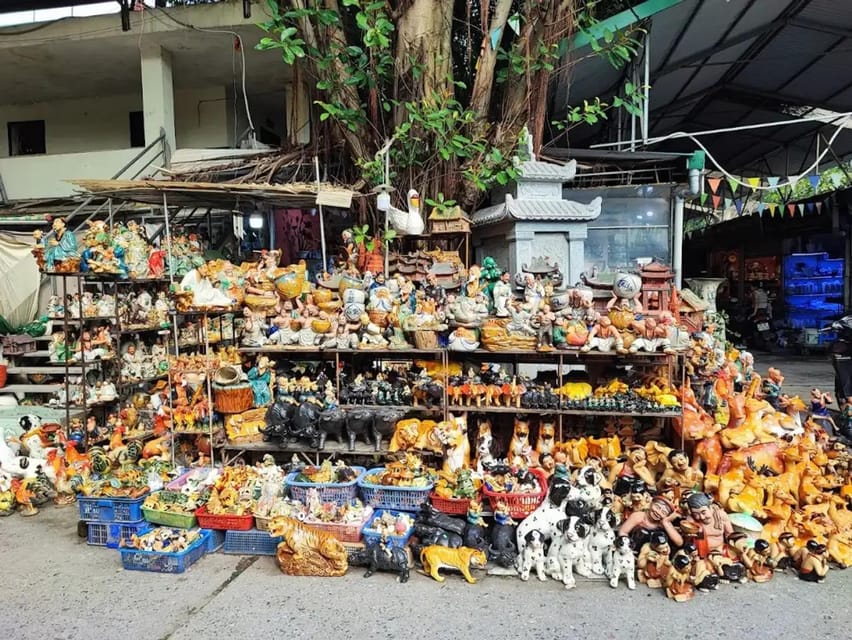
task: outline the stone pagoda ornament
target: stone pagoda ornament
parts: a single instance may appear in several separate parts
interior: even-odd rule
[[[564,165],[536,160],[530,151],[530,160],[522,161],[516,158],[514,162],[519,177],[503,190],[492,192],[492,205],[475,212],[470,219],[474,228],[476,257],[493,256],[499,264],[506,264],[512,273],[528,271],[532,265],[557,264],[569,286],[579,282],[584,266],[584,242],[587,237],[587,223],[600,216],[602,199],[597,197],[587,204],[563,199],[563,184],[574,179],[576,172],[576,161],[572,160]]]

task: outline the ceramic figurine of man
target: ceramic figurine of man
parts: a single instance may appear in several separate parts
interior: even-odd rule
[[[507,302],[512,298],[511,274],[507,271],[503,271],[498,281],[494,283],[492,294],[494,305],[494,312],[497,317],[509,317],[510,314],[507,308]]]
[[[652,501],[650,508],[646,511],[634,511],[621,525],[618,530],[618,534],[630,537],[634,549],[641,549],[643,545],[650,541],[652,534],[659,532],[669,539],[676,546],[680,546],[684,543],[680,533],[675,527],[673,522],[679,515],[670,501],[660,496],[656,496]]]
[[[654,318],[649,317],[642,320],[631,323],[631,329],[638,335],[629,348],[629,353],[636,353],[641,350],[648,352],[654,352],[661,348],[666,353],[675,353],[671,348],[668,333],[665,327],[658,325]]]
[[[556,317],[549,305],[544,304],[535,315],[533,322],[537,332],[537,343],[536,350],[541,352],[552,351],[554,348],[554,324]]]
[[[604,352],[611,352],[614,347],[617,352],[622,354],[627,352],[624,347],[623,340],[619,332],[612,324],[610,318],[606,316],[602,316],[590,331],[587,338],[586,344],[581,347],[581,352],[588,352],[594,349]]]
[[[708,494],[697,492],[686,497],[686,503],[689,510],[689,517],[686,522],[696,531],[694,542],[702,558],[706,558],[712,550],[723,551],[728,537],[734,532],[732,524],[728,516],[721,507],[714,503]]]
[[[781,393],[784,377],[779,369],[771,366],[768,370],[767,377],[761,382],[761,391],[764,400],[770,403],[776,410],[780,410],[780,401]]]
[[[704,475],[700,470],[691,467],[688,455],[682,450],[674,449],[668,453],[668,466],[659,479],[658,484],[670,479],[677,482],[680,489],[676,493],[680,496],[680,490],[689,489],[700,492],[703,488]]]
[[[64,219],[60,218],[55,218],[52,225],[55,236],[46,242],[45,256],[46,266],[48,271],[54,271],[58,261],[60,263],[71,258],[79,258],[79,254],[76,236],[73,232],[67,230]]]

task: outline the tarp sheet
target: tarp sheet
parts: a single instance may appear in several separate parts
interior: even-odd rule
[[[21,326],[34,320],[38,316],[39,294],[41,277],[31,250],[35,243],[31,235],[22,233],[0,232],[0,315],[4,316],[12,326]]]

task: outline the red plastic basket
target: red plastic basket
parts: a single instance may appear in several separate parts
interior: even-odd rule
[[[242,516],[232,515],[214,515],[207,513],[206,505],[198,508],[195,512],[198,526],[205,529],[245,531],[253,528],[254,524],[254,518],[251,514]]]
[[[471,501],[469,498],[445,498],[438,495],[432,491],[429,496],[430,501],[434,508],[444,513],[458,515],[466,515]]]
[[[539,468],[530,468],[529,472],[536,476],[539,482],[541,488],[539,492],[527,493],[502,493],[489,490],[487,486],[483,486],[482,491],[484,496],[488,498],[490,506],[492,511],[496,510],[498,501],[502,501],[506,503],[509,509],[510,517],[515,518],[524,518],[534,511],[546,497],[548,488],[546,472]]]

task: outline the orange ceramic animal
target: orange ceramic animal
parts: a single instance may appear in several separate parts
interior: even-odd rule
[[[517,464],[524,461],[528,463],[531,453],[531,448],[529,440],[530,429],[529,426],[529,420],[516,417],[514,423],[514,432],[511,440],[507,457],[510,464]]]
[[[702,439],[695,445],[695,456],[691,465],[697,470],[703,462],[706,475],[717,474],[723,455],[723,450],[720,437],[716,434]]]
[[[145,444],[143,448],[142,457],[146,459],[152,458],[158,456],[165,456],[170,450],[170,437],[169,435],[154,439]]]
[[[555,444],[556,425],[553,421],[547,420],[543,420],[540,425],[535,449],[538,460],[544,454],[552,454],[554,450]]]

